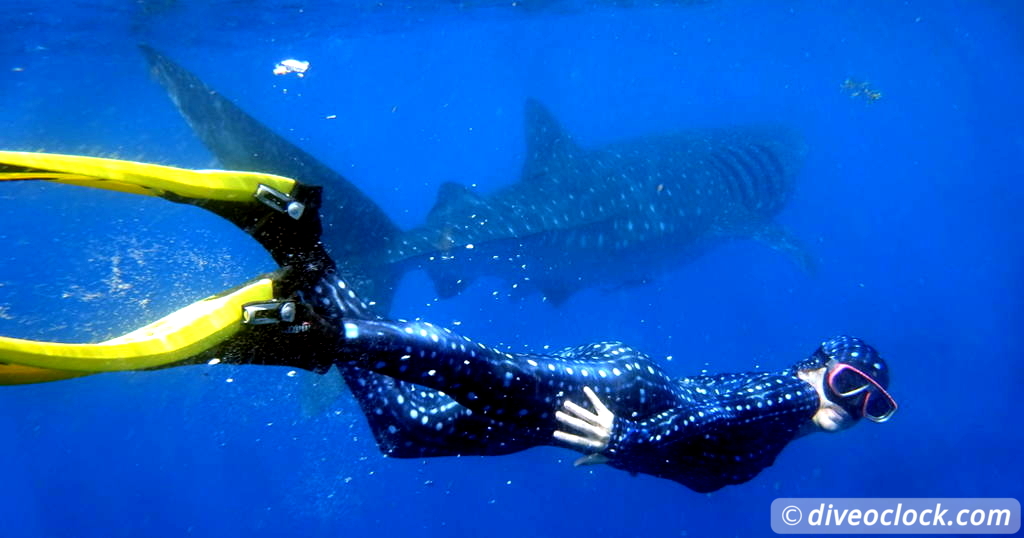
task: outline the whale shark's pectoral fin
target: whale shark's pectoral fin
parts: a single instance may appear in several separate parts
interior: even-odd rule
[[[645,276],[636,278],[628,279],[614,285],[605,287],[600,290],[605,294],[611,294],[626,290],[636,289],[647,285],[656,280],[655,276]]]
[[[343,397],[345,393],[344,383],[340,375],[337,375],[336,367],[332,365],[324,374],[315,374],[301,375],[298,387],[300,414],[302,420],[307,420],[322,416],[337,405],[339,398]]]
[[[485,204],[483,198],[462,184],[451,182],[446,182],[441,185],[434,205],[427,217],[427,222],[441,226],[451,221],[454,217],[461,216],[460,212],[468,211],[473,207]]]
[[[456,269],[443,261],[435,263],[431,263],[426,266],[426,272],[434,284],[435,290],[439,298],[446,299],[454,297],[460,294],[472,283],[473,279],[469,277],[465,278],[461,278]]]
[[[543,295],[545,301],[556,307],[560,307],[574,294],[580,289],[580,285],[561,280],[548,279],[538,285]]]
[[[421,236],[437,254],[423,267],[433,282],[438,296],[443,299],[459,295],[473,280],[460,265],[462,258],[454,254],[467,247],[463,230],[451,223],[465,219],[466,215],[474,213],[476,208],[486,203],[481,197],[465,186],[454,182],[445,182],[439,190],[435,204],[427,216],[427,227],[430,231]]]
[[[818,261],[808,248],[793,234],[786,228],[778,224],[771,224],[754,233],[752,238],[762,242],[775,250],[788,255],[799,265],[802,270],[808,274],[813,275],[817,272]]]

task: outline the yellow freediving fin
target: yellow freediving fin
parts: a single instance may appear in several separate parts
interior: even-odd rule
[[[55,381],[91,375],[91,372],[79,372],[40,368],[11,364],[0,364],[0,385],[16,385],[40,383]]]
[[[50,381],[104,372],[144,369],[165,366],[187,359],[228,339],[240,330],[247,312],[246,305],[253,303],[265,303],[274,300],[274,282],[269,278],[263,278],[228,293],[210,297],[187,306],[153,323],[117,338],[94,344],[75,344],[46,342],[0,337],[0,385],[9,385]]]
[[[243,202],[257,202],[255,196],[262,185],[286,195],[290,194],[298,182],[282,176],[261,173],[217,170],[192,170],[166,166],[103,158],[69,155],[8,151],[0,151],[0,181],[31,180],[46,180],[61,183],[152,196],[163,196],[168,193],[192,199]]]
[[[204,208],[231,221],[261,244],[282,267],[290,265],[321,269],[334,265],[320,241],[321,229],[319,214],[322,188],[302,184],[290,178],[270,174],[217,170],[193,170],[120,160],[70,155],[0,151],[0,181],[42,180],[159,197]],[[157,368],[187,361],[236,335],[244,324],[255,325],[293,321],[296,308],[294,302],[275,300],[275,279],[263,278],[231,291],[199,301],[138,330],[108,341],[89,344],[56,343],[0,337],[0,385],[44,382],[104,372]]]

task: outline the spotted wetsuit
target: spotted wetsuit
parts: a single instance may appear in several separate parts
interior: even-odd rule
[[[604,452],[612,467],[674,480],[704,493],[750,480],[773,461],[820,406],[818,394],[791,369],[777,372],[709,375],[672,379],[648,356],[615,341],[585,345],[550,354],[511,354],[489,347],[423,321],[388,321],[373,315],[333,272],[299,296],[337,329],[332,347],[333,359],[355,393],[383,453],[396,457],[506,454],[538,445],[558,445],[552,434],[559,426],[553,415],[566,399],[583,402],[583,386],[591,387],[616,417],[609,446]]]

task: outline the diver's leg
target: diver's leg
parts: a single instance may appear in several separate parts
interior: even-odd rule
[[[385,375],[344,365],[339,371],[352,391],[366,418],[381,452],[387,456],[399,458],[414,458],[446,456],[493,455],[508,454],[545,443],[549,437],[540,437],[523,428],[515,428],[468,409],[441,391],[396,380]]]
[[[612,410],[624,416],[633,416],[673,405],[676,398],[670,379],[645,356],[619,344],[599,344],[572,349],[553,355],[514,355],[490,348],[424,322],[396,322],[377,320],[346,320],[344,324],[344,335],[339,344],[340,362],[441,391],[472,411],[502,422],[508,421],[545,432],[553,431],[556,425],[553,414],[567,397],[581,394],[584,386],[591,386]]]

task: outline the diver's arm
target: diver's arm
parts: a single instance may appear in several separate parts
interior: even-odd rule
[[[632,461],[650,459],[659,465],[665,462],[669,455],[705,441],[722,438],[745,438],[749,434],[756,436],[774,424],[783,429],[795,428],[810,418],[819,405],[818,396],[810,385],[792,376],[761,373],[745,375],[746,381],[738,382],[735,373],[721,376],[721,388],[703,389],[705,395],[714,391],[714,397],[699,398],[692,403],[672,408],[640,421],[616,416],[605,455],[613,460]],[[715,382],[704,386],[714,387]]]
[[[692,429],[676,429],[673,423],[681,420],[688,421],[683,412],[674,409],[647,420],[637,421],[616,417],[587,386],[585,391],[595,411],[588,410],[577,405],[570,400],[566,400],[563,409],[555,415],[562,429],[554,432],[554,438],[571,448],[587,454],[574,462],[574,466],[609,463],[634,472],[643,472],[659,476],[670,477],[672,466],[667,456],[675,446],[683,446],[695,440],[697,435],[714,435],[716,421],[710,418],[705,424],[695,424]],[[659,425],[677,433],[660,438],[645,441],[651,428]]]
[[[673,421],[682,420],[690,423],[690,418],[682,419],[683,413],[675,409],[670,410],[655,417],[639,421],[617,418],[589,387],[584,387],[584,392],[595,411],[591,411],[576,404],[570,399],[565,400],[562,410],[556,413],[556,418],[564,430],[554,431],[554,437],[575,449],[596,453],[606,451],[611,443],[613,431],[617,432],[616,441],[617,447],[634,443],[639,431],[655,429],[659,425],[671,431],[677,431]],[[697,410],[692,430],[709,429],[713,422],[713,416]],[[698,384],[708,383],[713,384],[717,381],[725,381],[727,376],[706,376],[697,381]],[[671,436],[666,436],[668,443],[672,441]],[[704,424],[697,423],[698,416]]]

